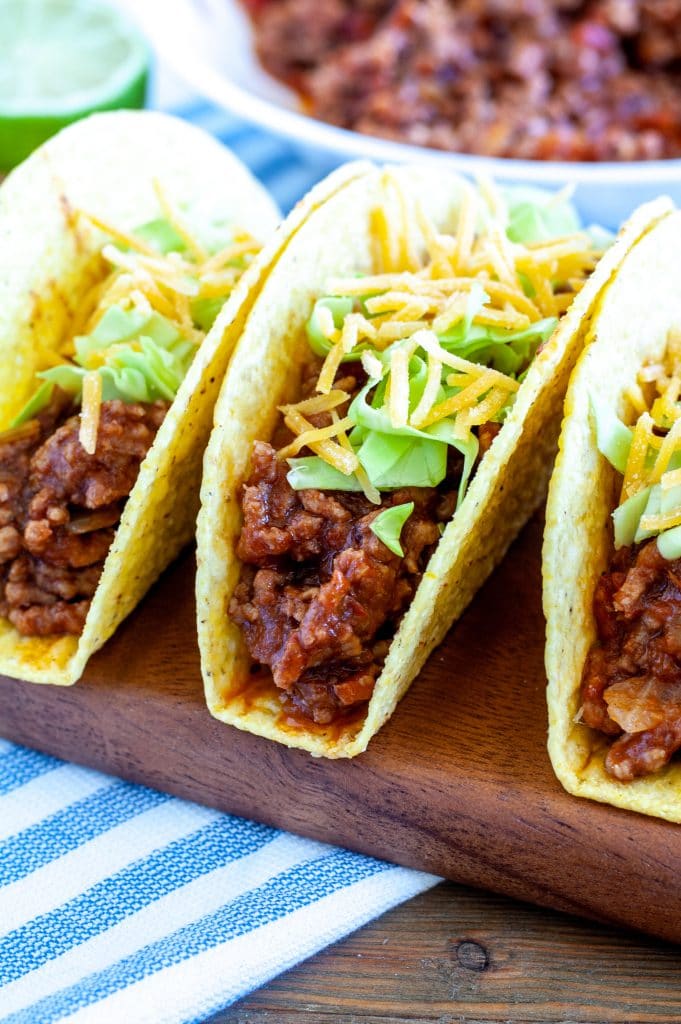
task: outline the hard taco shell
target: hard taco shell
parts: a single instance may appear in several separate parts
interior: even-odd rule
[[[372,272],[372,212],[380,202],[382,174],[376,169],[335,194],[305,223],[273,270],[249,316],[216,405],[214,429],[205,455],[198,533],[197,614],[206,698],[211,713],[226,723],[324,757],[351,757],[360,753],[392,713],[426,659],[503,556],[514,537],[544,497],[556,445],[564,392],[583,342],[585,326],[599,296],[631,245],[670,205],[664,200],[640,209],[608,251],[540,354],[534,359],[509,417],[475,474],[460,509],[448,525],[395,636],[365,715],[358,721],[324,726],[297,724],[284,717],[274,684],[249,675],[250,660],[240,629],[227,617],[227,607],[242,570],[235,550],[241,526],[239,490],[247,475],[252,441],[269,439],[277,418],[277,406],[293,398],[306,345],[304,326],[329,277]],[[454,229],[462,184],[458,177],[436,169],[404,168],[394,172],[440,230]]]
[[[626,257],[610,285],[604,291],[592,318],[589,343],[579,360],[568,388],[558,457],[548,496],[543,554],[543,600],[547,626],[545,659],[548,681],[549,753],[555,772],[570,793],[675,821],[681,821],[681,765],[677,761],[656,774],[627,783],[617,782],[606,773],[603,762],[608,748],[607,738],[574,721],[580,707],[580,687],[585,658],[596,636],[592,605],[595,585],[612,555],[611,513],[618,503],[621,478],[597,449],[594,424],[590,412],[590,395],[621,415],[623,390],[634,384],[642,363],[662,358],[670,329],[681,329],[681,283],[678,266],[681,212],[675,212],[650,229]]]
[[[0,190],[0,429],[5,428],[29,395],[36,368],[36,333],[45,347],[57,346],[92,279],[93,256],[107,239],[76,214],[80,209],[126,231],[160,215],[152,181],[157,178],[171,197],[205,214],[228,218],[266,244],[240,280],[201,347],[143,463],[120,522],[81,636],[21,637],[8,621],[0,618],[0,673],[36,682],[67,685],[77,681],[90,655],[109,638],[165,567],[192,537],[198,505],[202,453],[210,432],[214,403],[237,337],[273,263],[315,204],[308,201],[293,212],[284,230],[273,232],[280,217],[272,199],[231,152],[195,126],[163,114],[126,112],[96,115],[63,131],[12,173]]]

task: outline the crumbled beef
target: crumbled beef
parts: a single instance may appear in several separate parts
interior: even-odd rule
[[[301,75],[318,65],[326,55],[332,53],[339,45],[367,38],[376,25],[379,18],[389,10],[392,0],[325,0],[320,8],[319,0],[279,0],[275,4],[269,0],[244,0],[260,27],[257,42],[261,58],[272,73],[289,81],[302,81]]]
[[[268,70],[299,88],[313,116],[361,132],[446,150],[535,159],[586,160],[650,159],[681,156],[681,0],[351,0],[245,0],[253,12],[259,56]]]
[[[271,668],[274,681],[288,695],[289,703],[320,724],[328,723],[344,711],[369,699],[385,652],[383,633],[392,631],[414,593],[427,560],[439,538],[438,523],[450,512],[454,503],[435,488],[404,488],[383,496],[380,509],[360,494],[348,492],[293,491],[286,479],[287,467],[269,444],[254,443],[251,474],[243,492],[243,525],[237,553],[246,566],[230,605],[230,616],[241,626],[252,657]],[[413,501],[414,510],[400,533],[404,558],[392,553],[369,528],[381,509]],[[449,480],[449,488],[456,487],[456,475]]]
[[[656,771],[666,764],[681,744],[681,558],[670,562],[662,557],[654,539],[640,546],[619,549],[597,584],[593,603],[598,639],[588,655],[582,678],[582,721],[591,727],[611,737],[618,737],[611,745],[605,761],[606,770],[615,778],[625,781]]]
[[[167,411],[168,403],[140,404],[111,400],[102,404],[95,454],[89,456],[79,443],[80,416],[72,415],[72,402],[57,389],[48,409],[23,427],[0,436],[0,612],[24,635],[80,634],[123,508],[143,460]]]
[[[501,428],[501,424],[494,422],[488,422],[481,425],[478,429],[478,438],[480,446],[480,454],[483,455],[491,446],[494,440],[498,434]]]

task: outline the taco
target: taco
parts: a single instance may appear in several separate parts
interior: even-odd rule
[[[575,794],[675,821],[681,821],[681,763],[676,755],[681,746],[681,294],[676,258],[681,232],[681,213],[675,212],[656,225],[630,252],[604,295],[592,325],[593,340],[578,363],[567,394],[559,454],[549,493],[543,560],[549,719],[549,752],[556,774],[567,790]]]
[[[625,251],[666,204],[644,208],[599,261],[604,240],[582,229],[566,196],[525,190],[505,196],[489,183],[477,190],[449,173],[411,168],[369,172],[329,200],[311,217],[273,270],[245,326],[216,407],[215,426],[205,457],[198,535],[198,628],[207,701],[212,714],[226,722],[319,755],[338,757],[358,754],[393,711],[428,655],[485,580],[544,494],[557,438],[562,399],[590,311]]]
[[[65,129],[15,170],[0,188],[0,673],[38,682],[71,684],[80,676],[89,655],[102,645],[192,534],[198,499],[201,454],[209,433],[214,401],[237,334],[282,240],[259,250],[280,219],[274,203],[241,163],[215,139],[180,120],[151,112],[99,114]]]

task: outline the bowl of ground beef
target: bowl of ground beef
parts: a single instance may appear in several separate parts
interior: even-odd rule
[[[485,173],[502,182],[525,182],[553,187],[575,184],[577,204],[585,217],[615,228],[638,203],[666,191],[681,204],[681,0],[167,0],[167,16],[152,29],[163,56],[200,92],[240,116],[335,158],[365,157],[382,161],[440,160],[468,175]]]

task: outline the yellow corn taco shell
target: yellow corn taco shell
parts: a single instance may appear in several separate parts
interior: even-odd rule
[[[635,383],[641,364],[663,357],[670,330],[681,330],[681,284],[677,257],[681,235],[681,212],[675,212],[653,227],[625,258],[612,283],[603,294],[592,321],[589,344],[579,360],[568,389],[558,457],[548,497],[543,555],[543,600],[547,624],[546,647],[549,723],[548,749],[555,773],[570,793],[678,822],[681,818],[681,765],[677,762],[650,776],[624,783],[610,777],[603,766],[608,740],[575,720],[579,710],[581,677],[586,657],[596,635],[592,606],[595,585],[612,554],[611,514],[618,502],[620,477],[596,448],[595,428],[589,409],[590,394],[616,414],[623,414],[623,392]]]
[[[556,444],[565,388],[582,344],[584,328],[600,294],[631,244],[669,205],[664,202],[641,209],[606,254],[544,348],[531,365],[511,413],[474,476],[458,512],[448,524],[396,634],[364,717],[349,724],[297,726],[284,718],[274,685],[253,685],[249,672],[250,660],[239,628],[227,617],[227,608],[242,569],[235,550],[240,530],[239,489],[247,475],[252,441],[270,438],[280,404],[291,399],[306,346],[304,326],[329,277],[373,272],[372,214],[381,199],[382,173],[377,168],[332,196],[306,223],[271,273],[247,321],[216,406],[214,428],[205,457],[198,531],[198,630],[207,703],[212,715],[231,725],[328,758],[358,755],[390,716],[429,655],[505,553],[514,537],[544,496]],[[460,179],[443,171],[408,168],[394,172],[405,189],[416,198],[439,230],[454,230],[462,187]]]
[[[154,181],[200,216],[220,216],[264,242],[273,232],[280,218],[274,202],[232,153],[204,132],[178,119],[148,111],[99,114],[69,127],[37,151],[8,177],[0,190],[0,430],[5,430],[32,390],[39,344],[43,351],[57,350],[85,292],[92,283],[93,257],[108,238],[77,213],[82,210],[125,232],[160,215]],[[36,682],[70,684],[80,676],[89,655],[103,644],[192,534],[198,503],[201,455],[209,434],[214,402],[238,332],[282,243],[281,234],[268,243],[242,277],[200,349],[142,467],[124,511],[81,636],[22,638],[6,619],[0,619],[0,673]]]

